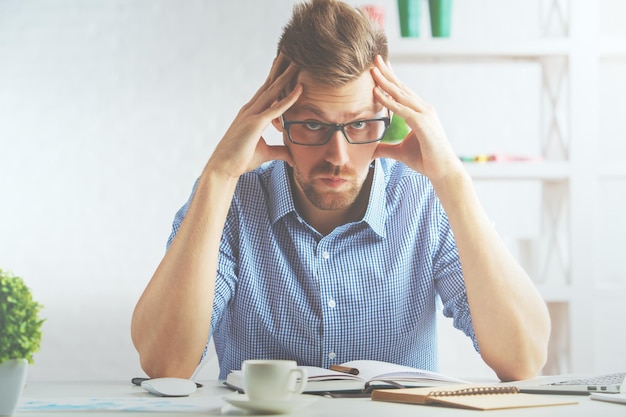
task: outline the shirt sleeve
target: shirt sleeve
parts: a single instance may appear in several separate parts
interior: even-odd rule
[[[480,352],[473,327],[462,270],[458,253],[454,237],[447,216],[442,208],[441,211],[439,225],[439,247],[436,253],[434,263],[434,270],[435,284],[443,305],[443,312],[444,316],[453,318],[453,323],[454,327],[464,332],[472,340],[475,351]]]

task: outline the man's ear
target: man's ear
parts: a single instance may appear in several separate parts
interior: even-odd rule
[[[278,131],[282,133],[284,129],[283,128],[281,116],[276,118],[272,119],[272,124],[275,128]]]

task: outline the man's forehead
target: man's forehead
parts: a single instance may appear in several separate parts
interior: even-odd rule
[[[305,71],[301,71],[298,76],[298,82],[303,85],[303,93],[293,107],[295,109],[314,109],[323,110],[327,108],[330,110],[338,110],[339,106],[347,112],[379,111],[382,106],[374,99],[373,91],[375,84],[373,78],[368,70],[352,81],[339,86],[334,86],[318,81]]]
[[[306,86],[314,86],[321,89],[323,88],[330,89],[340,89],[349,87],[352,85],[364,85],[371,84],[372,88],[374,87],[375,83],[370,71],[366,71],[359,75],[353,78],[353,80],[343,84],[332,83],[330,79],[329,82],[320,81],[319,78],[315,77],[308,71],[304,70],[299,70],[297,78],[297,82],[298,82]]]

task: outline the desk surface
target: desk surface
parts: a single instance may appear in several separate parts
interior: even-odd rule
[[[30,382],[26,387],[22,395],[23,406],[48,403],[77,402],[93,399],[111,403],[129,401],[155,402],[161,400],[147,393],[141,388],[133,385],[129,382]],[[329,416],[388,417],[414,415],[422,415],[431,417],[446,416],[478,415],[479,411],[454,409],[450,408],[401,404],[373,401],[366,398],[330,398],[318,397],[310,407],[295,411],[292,415],[305,416]],[[159,412],[115,411],[71,411],[71,417],[91,416],[95,415],[102,417],[110,415],[121,416],[157,415],[184,416],[254,415],[227,404],[222,398],[233,393],[216,381],[202,381],[205,385],[188,398],[174,399],[179,404],[193,404],[195,408],[188,411]],[[611,417],[616,416],[626,417],[626,405],[591,400],[588,396],[575,396],[580,404],[572,405],[489,411],[484,412],[486,416],[528,416],[531,409],[532,417],[593,416]],[[58,417],[61,410],[27,410],[23,408],[17,411],[14,417],[38,417],[53,416]]]

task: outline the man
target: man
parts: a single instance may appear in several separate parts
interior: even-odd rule
[[[196,183],[190,201],[177,213],[167,252],[138,303],[132,320],[132,335],[145,371],[151,376],[192,376],[209,338],[214,337],[222,378],[248,358],[293,358],[303,365],[324,366],[356,359],[376,359],[432,370],[437,368],[436,297],[441,297],[445,314],[472,339],[481,356],[503,381],[534,377],[545,362],[550,326],[546,306],[529,278],[502,243],[476,197],[472,182],[450,145],[434,110],[397,79],[387,62],[386,36],[357,9],[335,0],[314,0],[297,6],[279,42],[279,53],[264,84],[240,111],[214,151]],[[400,145],[380,143],[393,113],[404,118],[412,130]],[[261,135],[270,123],[283,134],[284,146],[268,147]]]

